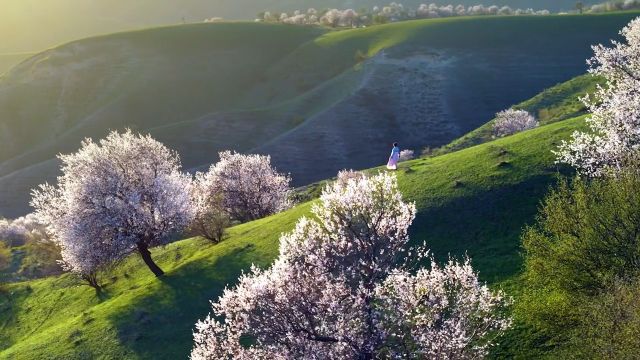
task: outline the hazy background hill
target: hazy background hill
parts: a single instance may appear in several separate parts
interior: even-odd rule
[[[638,13],[579,16],[458,18],[403,22],[357,30],[329,31],[321,28],[249,23],[220,23],[177,26],[117,34],[78,41],[38,54],[0,78],[0,215],[12,217],[28,212],[29,190],[41,182],[54,180],[57,170],[56,153],[75,151],[84,137],[103,137],[111,129],[131,128],[151,134],[179,151],[188,170],[202,168],[217,160],[217,151],[224,149],[271,154],[278,169],[292,173],[296,186],[333,176],[339,169],[372,167],[386,161],[391,141],[400,141],[404,148],[442,145],[481,125],[498,111],[530,97],[548,87],[583,73],[591,44],[606,41]]]
[[[181,23],[183,19],[189,22],[198,22],[211,17],[223,17],[229,19],[253,19],[258,12],[266,10],[281,11],[290,11],[312,7],[320,9],[332,7],[349,8],[371,7],[388,3],[389,1],[373,0],[90,0],[0,0],[0,54],[39,51],[69,41],[94,35],[146,27]],[[575,0],[492,0],[488,1],[472,0],[407,0],[400,2],[406,5],[416,6],[421,3],[456,4],[474,5],[481,3],[488,5],[510,5],[514,7],[531,7],[539,9],[546,8],[553,11],[574,8]]]

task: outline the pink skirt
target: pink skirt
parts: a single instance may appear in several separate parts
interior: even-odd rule
[[[392,155],[389,159],[387,166],[387,169],[392,170],[397,170],[397,167],[399,159],[399,155]]]

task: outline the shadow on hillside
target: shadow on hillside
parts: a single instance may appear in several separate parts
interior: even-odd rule
[[[25,287],[17,289],[8,289],[3,286],[0,286],[0,351],[8,348],[12,345],[10,334],[4,330],[9,324],[16,322],[16,310],[19,309],[22,303],[31,292]]]
[[[483,280],[493,283],[507,279],[518,273],[522,263],[519,253],[521,231],[525,225],[533,223],[540,201],[556,181],[558,174],[553,168],[545,173],[515,185],[502,185],[494,189],[475,188],[472,195],[454,200],[442,205],[427,205],[421,209],[411,230],[411,238],[417,243],[425,240],[439,262],[447,259],[448,253],[458,258],[466,253],[472,258],[474,266],[480,273]],[[128,310],[114,315],[109,319],[117,330],[120,343],[143,358],[164,359],[186,358],[192,346],[192,333],[196,321],[205,317],[211,310],[208,300],[216,300],[221,294],[229,279],[237,279],[243,270],[247,270],[259,256],[260,249],[249,243],[238,243],[218,257],[205,257],[182,266],[150,286],[159,286],[149,296],[141,297],[131,304]]]
[[[514,185],[481,191],[471,196],[459,198],[441,206],[428,207],[419,211],[411,229],[412,240],[417,243],[425,242],[439,262],[446,261],[449,255],[459,259],[467,253],[471,259],[474,267],[479,272],[482,279],[491,283],[502,281],[514,276],[521,270],[522,260],[520,253],[520,235],[525,227],[534,223],[540,202],[551,187],[557,183],[558,174],[550,172]]]
[[[162,359],[179,359],[186,358],[192,347],[192,334],[196,321],[205,317],[211,310],[208,300],[216,300],[222,293],[228,279],[237,279],[243,270],[247,272],[256,256],[253,245],[249,244],[239,244],[222,256],[202,259],[185,265],[159,279],[160,288],[149,296],[143,297],[131,305],[129,311],[121,312],[110,319],[117,329],[120,343],[143,358]]]

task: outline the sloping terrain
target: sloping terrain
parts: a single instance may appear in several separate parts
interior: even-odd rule
[[[22,61],[34,55],[30,53],[11,53],[1,54],[0,52],[0,75],[5,73],[18,64]]]
[[[110,129],[130,128],[149,133],[181,153],[186,169],[198,169],[216,161],[217,151],[224,149],[269,153],[280,170],[291,172],[297,186],[332,176],[341,168],[367,168],[385,161],[390,143],[398,140],[403,147],[416,149],[443,145],[477,127],[496,112],[532,96],[543,89],[585,72],[584,59],[590,55],[590,44],[607,41],[638,12],[589,16],[510,17],[467,18],[411,21],[355,30],[329,32],[321,28],[247,23],[230,23],[187,25],[116,34],[74,42],[33,56],[0,78],[0,215],[15,217],[28,211],[29,190],[41,182],[54,180],[58,166],[53,160],[56,153],[74,151],[84,137],[103,137]]]
[[[105,33],[143,28],[152,26],[178,24],[183,21],[192,22],[202,22],[205,18],[218,17],[233,19],[253,20],[259,12],[270,10],[290,12],[314,7],[320,10],[333,7],[359,9],[363,7],[370,9],[374,6],[381,6],[385,1],[367,0],[237,0],[230,1],[216,0],[94,0],[3,0],[0,15],[0,53],[7,52],[40,51],[73,40]],[[532,7],[538,9],[546,8],[552,11],[573,9],[575,4],[574,0],[495,0],[484,3],[488,6],[508,4],[515,8],[525,8]],[[476,5],[483,1],[473,0],[457,0],[454,4]],[[401,3],[415,8],[425,0],[408,0]],[[434,0],[426,3],[450,4],[455,2],[446,0]]]
[[[548,124],[578,116],[584,115],[588,112],[581,99],[585,94],[594,92],[598,83],[602,83],[601,79],[592,75],[586,74],[575,78],[547,89],[536,96],[513,107],[517,109],[524,110],[535,116],[541,124]],[[489,141],[493,138],[493,121],[490,121],[439,149],[435,149],[435,153],[441,154],[462,149]]]
[[[137,256],[133,256],[114,272],[105,277],[106,292],[97,294],[68,275],[8,285],[0,295],[0,358],[17,359],[73,359],[96,358],[167,359],[185,358],[190,350],[193,324],[208,313],[208,300],[217,298],[226,285],[234,283],[240,273],[253,263],[266,267],[277,254],[279,236],[282,232],[290,230],[298,219],[309,212],[311,204],[305,203],[287,212],[230,229],[229,238],[219,245],[213,246],[200,239],[185,240],[154,251],[154,257],[168,273],[162,280],[155,279]],[[469,253],[482,278],[497,286],[507,283],[520,269],[519,236],[522,226],[533,221],[539,201],[558,174],[550,149],[576,129],[584,125],[581,117],[555,123],[513,136],[442,156],[403,163],[398,175],[400,186],[407,199],[416,203],[419,212],[411,231],[412,240],[420,242],[425,239],[439,260],[445,259],[450,254],[457,256]]]

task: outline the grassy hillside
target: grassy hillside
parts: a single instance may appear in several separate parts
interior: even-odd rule
[[[514,106],[514,108],[527,111],[536,117],[541,124],[548,124],[586,114],[588,111],[580,99],[595,90],[597,84],[602,82],[602,80],[591,75],[583,75],[557,85],[545,90],[541,93],[532,98]],[[493,121],[491,121],[457,139],[449,144],[436,151],[438,153],[443,153],[455,151],[490,141],[493,137]]]
[[[320,9],[332,7],[351,7],[357,9],[364,7],[371,9],[374,5],[380,5],[384,2],[369,0],[348,1],[344,0],[236,0],[232,1],[190,0],[140,0],[136,1],[116,0],[99,0],[95,1],[75,0],[2,0],[3,10],[0,14],[0,52],[39,51],[69,41],[99,34],[160,25],[176,24],[183,21],[198,22],[211,17],[252,20],[258,12],[267,10],[291,12],[296,9],[305,9],[309,7]],[[570,9],[574,7],[574,0],[494,0],[488,4],[509,4],[515,7],[547,8],[551,10]],[[418,0],[402,1],[407,6],[417,6],[422,2]],[[479,1],[471,0],[461,0],[456,2],[475,6]],[[449,4],[448,0],[433,1],[442,4]]]
[[[222,149],[269,153],[280,170],[292,173],[297,186],[332,176],[341,168],[368,168],[385,160],[390,142],[399,141],[406,148],[443,145],[478,127],[498,111],[537,94],[541,90],[585,72],[584,59],[590,56],[590,45],[616,36],[618,30],[639,13],[625,13],[590,16],[498,17],[420,20],[345,31],[330,31],[318,28],[248,23],[200,24],[159,28],[80,40],[36,55],[0,78],[0,215],[14,217],[26,213],[29,189],[42,182],[56,179],[55,153],[74,151],[83,137],[103,137],[109,129],[131,128],[149,133],[180,152],[187,169],[202,167],[216,161],[216,152]]]
[[[228,240],[215,247],[199,239],[184,240],[154,251],[154,256],[168,274],[163,280],[155,279],[137,256],[133,256],[107,278],[106,293],[98,295],[90,288],[80,285],[68,275],[29,282],[8,285],[0,297],[0,358],[21,359],[49,358],[54,359],[113,358],[169,359],[185,358],[191,346],[191,330],[195,321],[208,313],[208,299],[216,299],[227,284],[233,284],[242,270],[246,270],[252,263],[266,267],[277,254],[277,243],[279,234],[290,229],[301,216],[309,212],[311,204],[307,203],[281,214],[232,228]],[[404,163],[398,173],[400,186],[407,199],[417,202],[418,215],[411,232],[414,241],[426,240],[438,258],[443,259],[450,254],[459,256],[466,252],[471,256],[482,277],[495,286],[505,285],[519,270],[519,233],[524,225],[533,221],[538,202],[558,174],[550,151],[558,141],[583,125],[582,117],[546,125],[537,129],[446,155]]]

